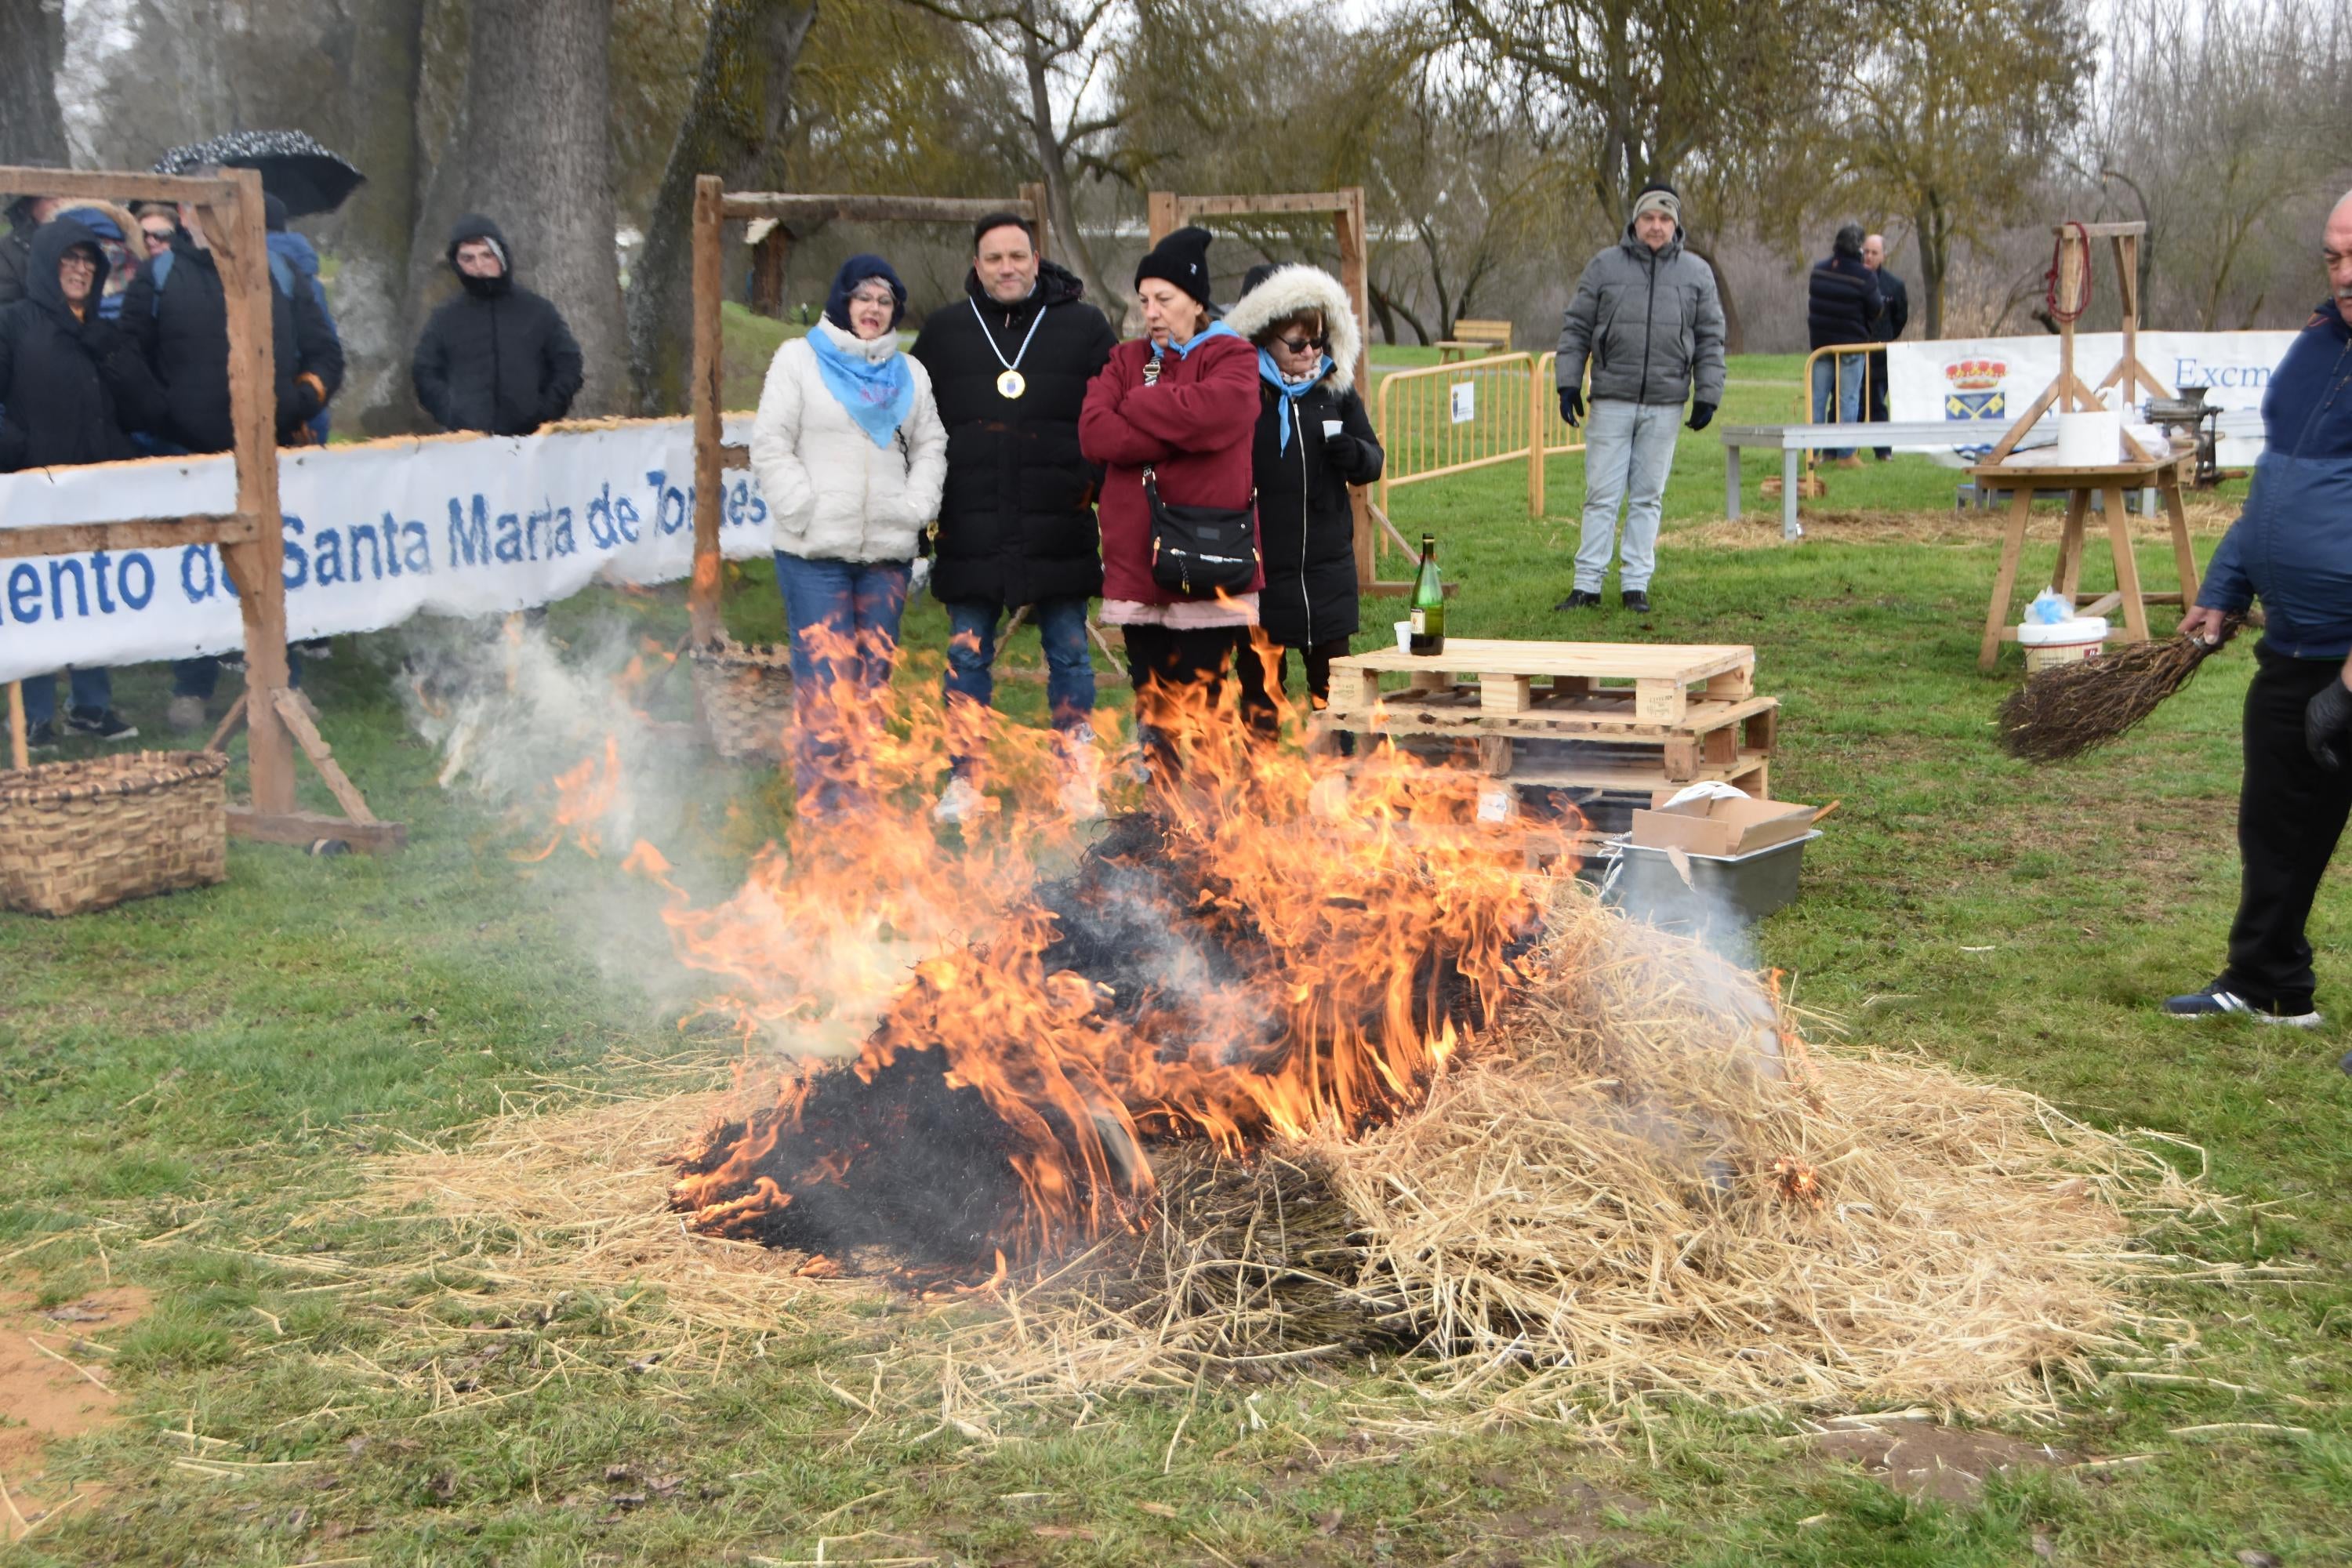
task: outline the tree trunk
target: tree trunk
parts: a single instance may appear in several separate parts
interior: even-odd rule
[[[408,373],[414,339],[404,334],[404,302],[408,263],[426,173],[415,111],[422,61],[425,0],[367,0],[352,5],[352,58],[366,64],[349,75],[349,131],[343,150],[369,177],[331,222],[331,239],[341,266],[332,291],[337,324],[352,371],[338,396],[338,416],[343,422],[373,436],[415,427]]]
[[[415,250],[438,258],[451,211],[479,211],[498,219],[514,247],[517,282],[549,298],[563,314],[584,355],[585,384],[572,409],[583,416],[615,413],[625,402],[626,337],[618,277],[606,126],[611,0],[476,0],[472,11],[465,119],[436,176]],[[437,236],[426,227],[438,207],[444,226]],[[413,278],[424,257],[412,254]]]
[[[1081,279],[1087,298],[1117,320],[1111,309],[1111,299],[1076,223],[1066,152],[1055,121],[1044,49],[1033,35],[1024,35],[1022,62],[1030,101],[1029,121],[1042,182],[1045,186],[1049,214],[1049,244],[1061,254],[1057,258]],[[1034,5],[1028,8],[1029,21],[1035,26]]]
[[[1941,211],[1932,201],[1915,215],[1920,260],[1925,312],[1925,338],[1931,340],[1942,338],[1950,236],[1943,226]]]
[[[1711,252],[1696,247],[1685,238],[1685,251],[1706,264],[1713,274],[1725,320],[1725,352],[1727,355],[1745,353],[1744,327],[1735,296],[1723,269]]]
[[[814,0],[716,0],[690,105],[669,154],[629,288],[627,317],[635,407],[646,415],[682,412],[691,360],[692,217],[695,179],[701,174],[718,174],[732,189],[761,188],[772,183],[774,150],[790,110],[793,70],[817,11]]]
[[[0,164],[67,165],[68,152],[56,87],[63,66],[64,31],[62,5],[56,0],[0,0]]]

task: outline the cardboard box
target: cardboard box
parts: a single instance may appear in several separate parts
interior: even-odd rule
[[[1699,799],[1671,807],[1662,805],[1674,792],[1661,792],[1654,797],[1659,805],[1632,813],[1630,843],[1651,848],[1680,848],[1689,853],[1715,856],[1737,856],[1791,839],[1811,830],[1815,808],[1801,804],[1752,799]]]

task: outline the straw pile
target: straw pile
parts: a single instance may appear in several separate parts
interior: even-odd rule
[[[996,1409],[1270,1376],[1335,1362],[1391,1374],[1386,1388],[1423,1412],[1559,1419],[1666,1391],[1738,1408],[1861,1409],[1916,1403],[1983,1415],[2046,1409],[2107,1363],[2189,1337],[2147,1308],[2147,1284],[2198,1267],[2150,1249],[2145,1235],[2210,1205],[2147,1145],[2082,1126],[2027,1093],[1970,1082],[1920,1061],[1804,1047],[1785,1007],[1698,947],[1623,921],[1568,892],[1555,914],[1548,982],[1437,1083],[1424,1109],[1364,1136],[1292,1140],[1241,1163],[1187,1147],[1156,1151],[1157,1218],[1141,1235],[1111,1237],[1045,1278],[970,1295],[992,1310],[898,1330],[861,1405],[897,1394],[967,1426]],[[664,1207],[673,1156],[707,1117],[740,1100],[709,1091],[499,1121],[460,1149],[421,1151],[381,1166],[371,1204],[456,1231],[436,1249],[509,1300],[594,1288],[643,1302],[628,1323],[604,1325],[675,1371],[719,1369],[760,1336],[790,1331],[871,1285],[802,1279],[804,1257],[688,1234]],[[446,1302],[409,1309],[421,1335],[446,1323]]]
[[[2002,747],[2011,756],[2037,763],[2068,760],[2118,739],[2147,719],[2163,701],[2184,687],[2242,622],[2232,617],[2221,639],[2211,643],[2184,636],[2127,643],[2095,658],[2053,666],[2032,675],[2000,704],[1998,714]]]

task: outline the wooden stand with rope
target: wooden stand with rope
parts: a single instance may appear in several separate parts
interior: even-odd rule
[[[2072,603],[2077,596],[2090,497],[2100,495],[2117,581],[2115,590],[2077,609],[2087,616],[2119,611],[2125,623],[2124,640],[2145,640],[2149,635],[2147,604],[2192,605],[2200,584],[2180,490],[2184,478],[2194,474],[2195,453],[2152,452],[2125,429],[2118,462],[2074,467],[2037,466],[2009,461],[2017,446],[2046,413],[2101,413],[2098,394],[2116,386],[2117,409],[2130,408],[2139,387],[2167,399],[2174,395],[2137,357],[2138,252],[2146,225],[2137,222],[2090,224],[2069,222],[2057,225],[2048,303],[2060,332],[2060,367],[2052,383],[2011,426],[1981,463],[1968,470],[1980,486],[2011,490],[2011,510],[1979,651],[1980,668],[1993,668],[2002,642],[2018,635],[2009,621],[2031,507],[2037,489],[2066,491],[2067,510],[2052,586]],[[2121,351],[2117,363],[2094,388],[2079,378],[2074,368],[2075,324],[2090,305],[2094,280],[2093,240],[2110,239],[2121,298]],[[2133,489],[2154,489],[2163,499],[2179,591],[2147,594],[2142,587],[2123,497]]]
[[[310,846],[330,838],[363,850],[390,850],[405,842],[404,825],[379,821],[337,763],[288,683],[281,517],[278,504],[271,297],[260,178],[251,170],[226,170],[216,179],[0,166],[0,189],[113,200],[176,202],[195,208],[221,276],[226,316],[236,501],[228,514],[0,529],[0,558],[39,557],[84,552],[216,545],[236,591],[244,630],[247,692],[211,744],[217,750],[239,710],[247,723],[250,805],[227,808],[230,833],[255,840]],[[297,809],[293,758],[298,749],[309,758],[347,815],[341,818]],[[20,689],[10,683],[11,763],[20,770],[29,764]]]

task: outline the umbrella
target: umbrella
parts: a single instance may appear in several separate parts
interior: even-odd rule
[[[306,133],[295,131],[260,131],[234,132],[171,149],[154,163],[155,172],[174,175],[205,165],[252,168],[260,174],[265,192],[283,201],[290,217],[334,211],[366,177],[350,163]]]

